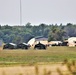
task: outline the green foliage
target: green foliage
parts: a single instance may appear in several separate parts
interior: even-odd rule
[[[63,41],[63,40],[68,38],[69,37],[73,37],[71,36],[76,37],[76,25],[75,24],[67,23],[67,25],[65,25],[65,26],[61,24],[60,25],[54,24],[56,25],[51,24],[53,25],[47,25],[43,23],[40,24],[36,26],[37,25],[30,25],[32,24],[28,22],[26,25],[22,26],[11,26],[7,25],[1,26],[0,24],[0,39],[4,39],[2,40],[6,43],[13,42],[18,43],[17,39],[18,40],[20,40],[20,42],[29,42],[27,41],[33,37],[41,36],[46,37],[47,37],[49,42],[50,41],[53,40],[51,41],[56,40]]]

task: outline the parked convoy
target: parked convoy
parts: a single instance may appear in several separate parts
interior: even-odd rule
[[[3,46],[3,49],[26,49],[26,50],[30,48],[32,46],[33,46],[34,49],[42,49],[46,50],[47,47],[50,46],[48,47],[53,46],[73,46],[71,47],[76,46],[76,41],[72,41],[74,42],[74,44],[68,41],[60,42],[62,41],[52,41],[47,44],[44,44],[40,42],[36,44],[32,45],[29,44],[25,43],[13,44],[15,43],[8,43]],[[69,44],[70,43],[72,44]]]
[[[3,48],[4,49],[26,49],[26,50],[30,48],[31,46],[29,44],[23,43],[16,44],[12,43],[8,43],[4,45]],[[46,49],[46,45],[42,44],[40,42],[34,46],[34,49]]]
[[[29,44],[23,43],[16,44],[12,43],[8,43],[4,45],[3,48],[4,49],[27,49],[31,46]]]

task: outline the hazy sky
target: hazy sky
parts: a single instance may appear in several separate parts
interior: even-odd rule
[[[32,24],[38,24],[42,23],[51,24],[57,24],[55,23],[59,24],[61,23],[65,24],[68,23],[72,23],[76,24],[76,0],[21,0],[22,2],[22,24],[24,24],[24,25],[28,22],[30,22]],[[1,26],[3,24],[16,25],[20,24],[20,0],[0,0],[0,22]]]

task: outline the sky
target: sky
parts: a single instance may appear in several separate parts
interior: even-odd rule
[[[55,23],[60,24],[62,23],[63,24],[71,23],[76,24],[76,0],[21,0],[22,10],[22,21],[21,25],[24,25],[29,22],[33,25],[38,25],[42,23],[49,24],[57,24]],[[0,0],[0,25],[7,25],[5,24],[12,25],[20,25],[20,0]]]

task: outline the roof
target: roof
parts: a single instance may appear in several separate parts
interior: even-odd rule
[[[41,41],[48,40],[48,38],[42,37],[40,38],[35,38],[35,41]]]
[[[28,41],[28,44],[32,45],[33,43],[34,45],[35,39],[36,38],[32,38],[32,39]]]
[[[69,38],[68,39],[68,43],[69,47],[74,47],[76,44],[75,45],[76,37],[71,37]]]
[[[76,37],[71,37],[67,39],[69,40],[67,41],[74,41],[72,42],[76,41]]]
[[[36,43],[43,41],[41,42],[46,41],[49,42],[47,41],[48,39],[49,38],[41,37],[37,37],[35,38],[31,38],[33,39],[29,40],[28,44],[33,45],[34,44],[38,44]]]
[[[28,45],[28,44],[23,42],[24,45]]]
[[[12,43],[8,43],[15,46],[17,45],[13,43]]]

